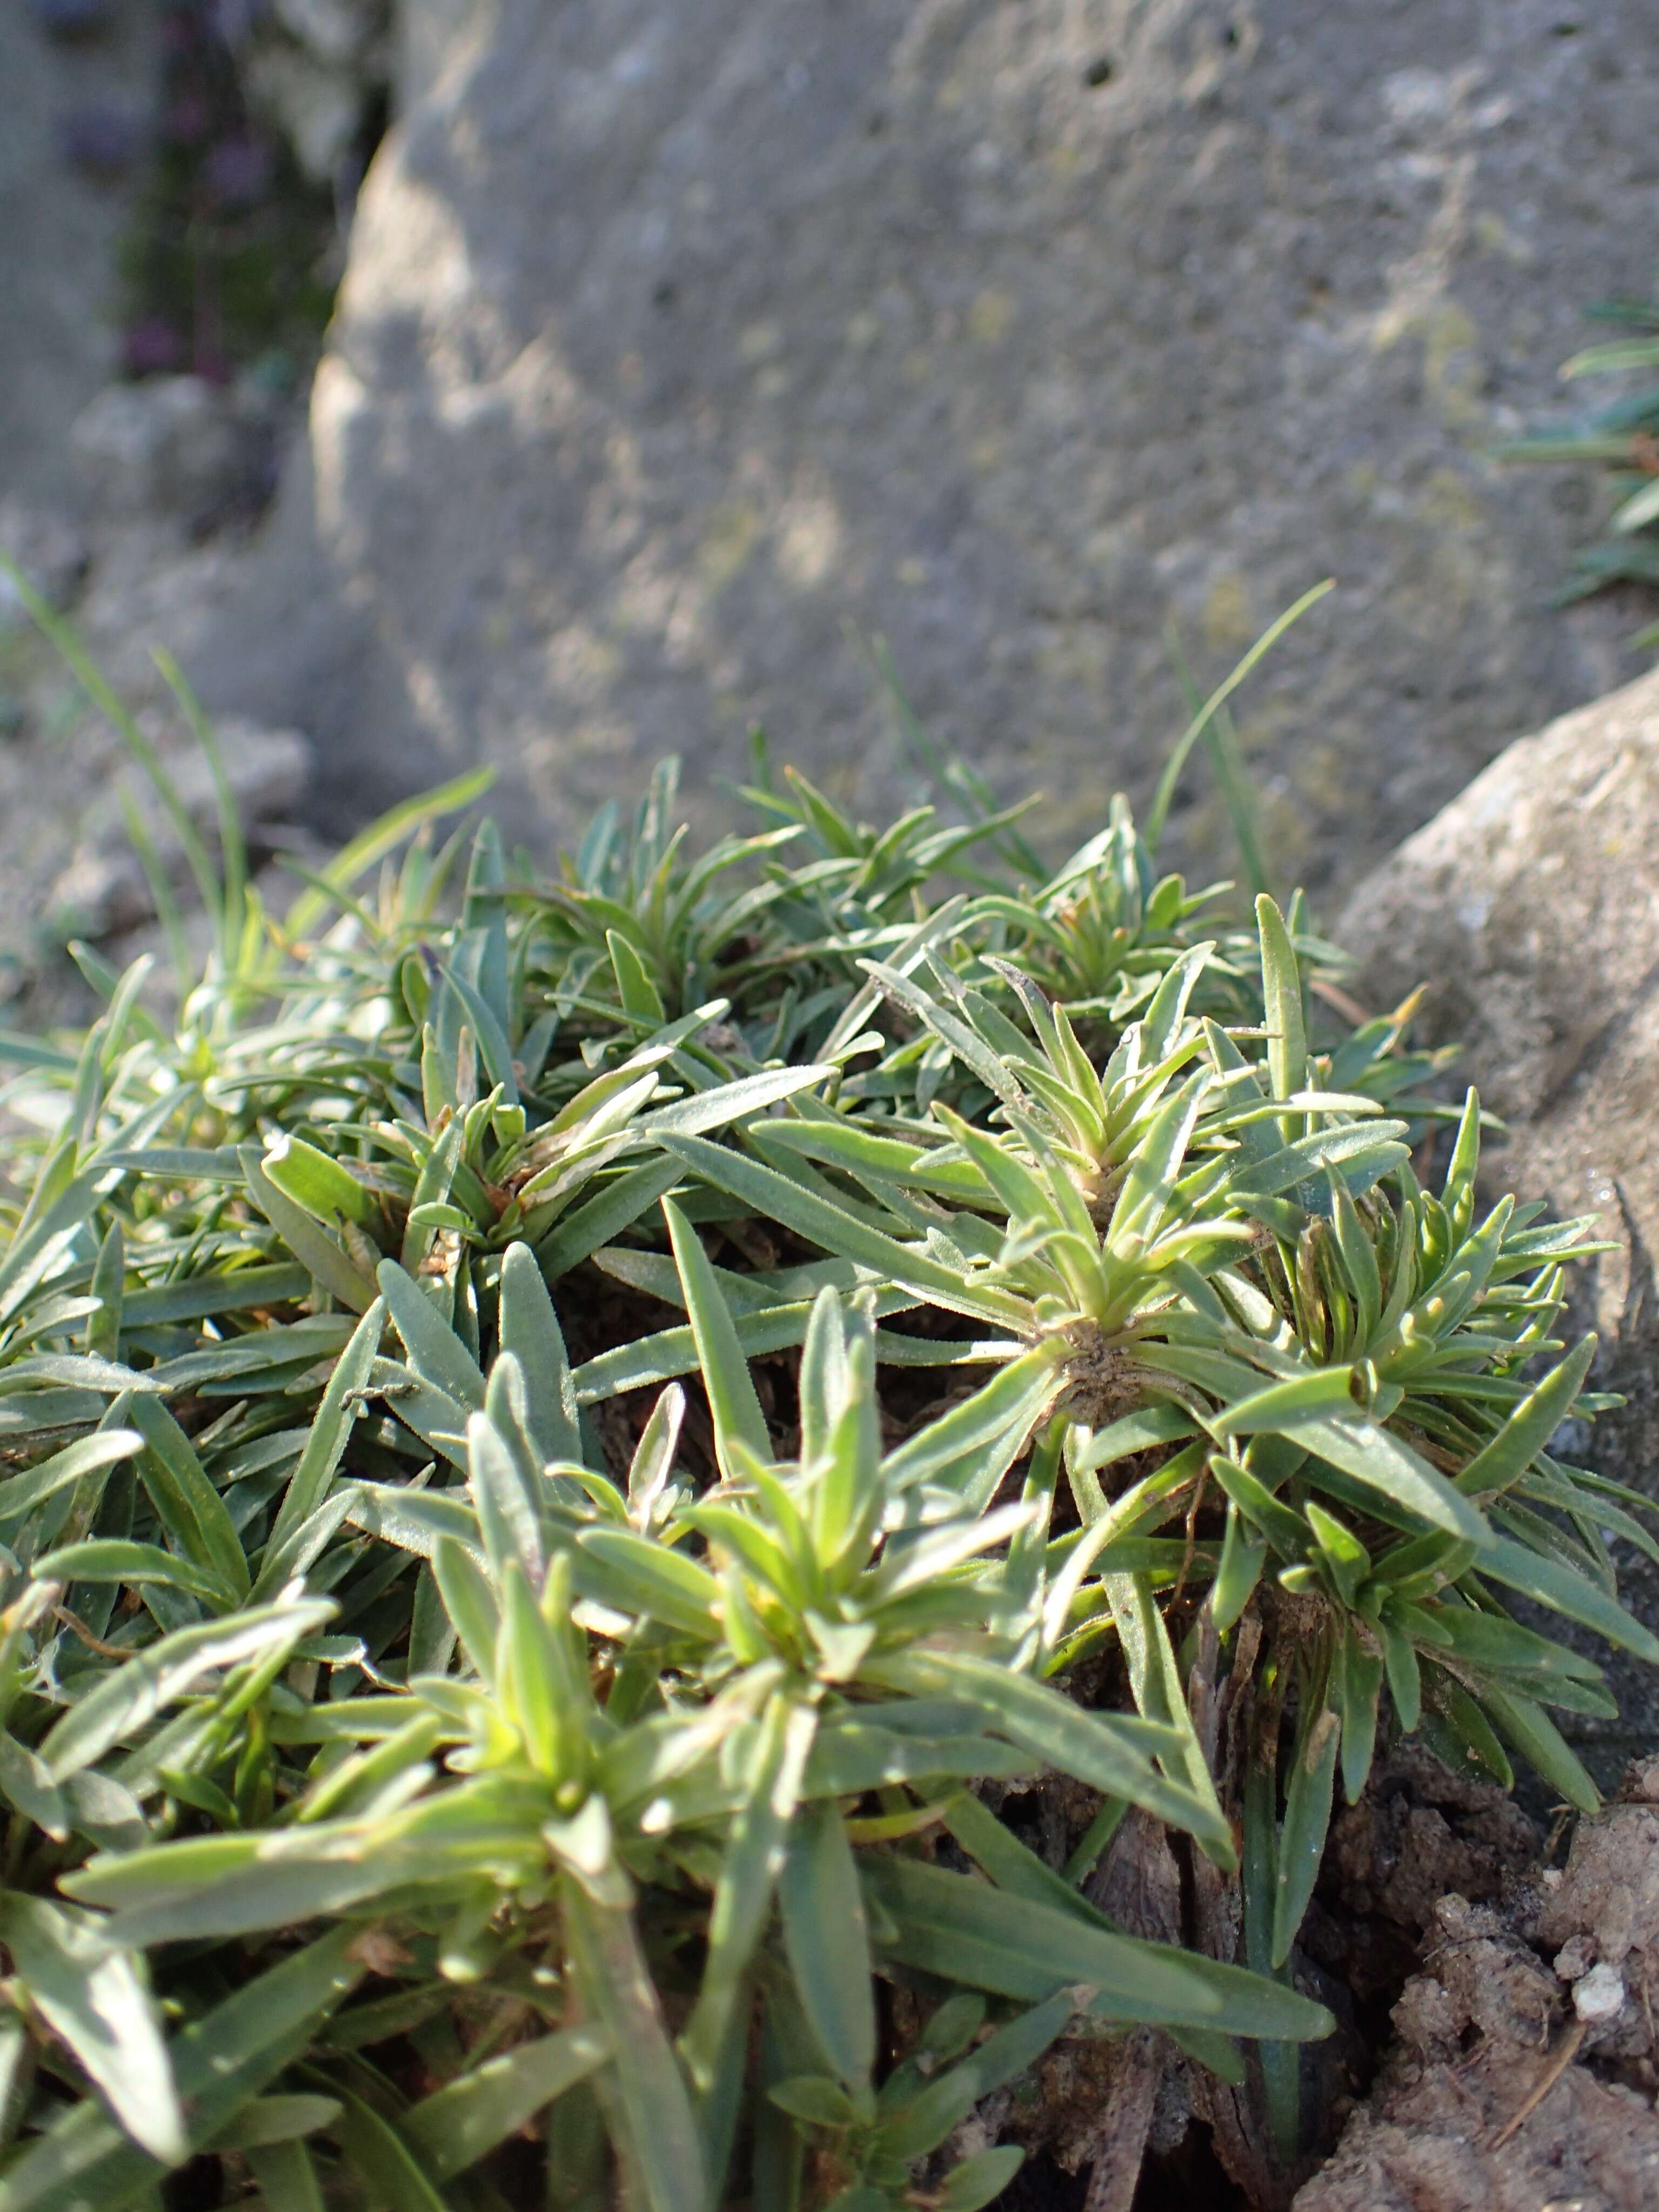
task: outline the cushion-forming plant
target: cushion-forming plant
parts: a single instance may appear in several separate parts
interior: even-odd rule
[[[1126,805],[1056,873],[958,768],[959,827],[923,807],[877,834],[760,758],[750,797],[765,826],[690,855],[664,769],[631,825],[609,808],[556,878],[508,861],[491,825],[437,848],[431,823],[477,795],[463,783],[366,831],[276,921],[251,890],[228,811],[219,867],[179,822],[214,921],[215,949],[172,1019],[84,947],[76,955],[106,1008],[78,1042],[8,1037],[10,1206],[0,1269],[0,1793],[9,1809],[0,1921],[0,2212],[150,2205],[167,2170],[194,2160],[191,2205],[458,2207],[629,2202],[649,2212],[916,2203],[972,2212],[1012,2179],[1018,2146],[942,2152],[973,2107],[1064,2039],[1157,2025],[1296,2141],[1296,2047],[1331,2024],[1296,1984],[1296,1946],[1337,1790],[1358,1796],[1383,1729],[1508,1784],[1517,1755],[1575,1807],[1596,1793],[1551,1716],[1613,1711],[1595,1662],[1533,1625],[1549,1614],[1655,1659],[1659,1644],[1618,1605],[1608,1539],[1655,1551],[1639,1496],[1551,1453],[1563,1421],[1604,1407],[1555,1329],[1587,1226],[1475,1197],[1479,1103],[1443,1110],[1401,1011],[1346,1028],[1317,990],[1334,958],[1301,909],[1259,896],[1253,922],[1158,868]],[[1180,1946],[1126,1934],[1085,1893],[1131,1811],[1161,1823],[1219,1910]],[[1056,1776],[1081,1806],[1063,1865],[1030,1848],[997,1808]]]

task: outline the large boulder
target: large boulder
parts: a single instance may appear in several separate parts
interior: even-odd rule
[[[1509,748],[1462,794],[1359,888],[1335,934],[1358,957],[1357,994],[1372,1006],[1394,1005],[1420,980],[1431,985],[1421,1025],[1429,1042],[1463,1042],[1459,1067],[1510,1133],[1485,1156],[1489,1185],[1547,1200],[1559,1214],[1595,1213],[1613,1249],[1577,1272],[1577,1319],[1601,1333],[1595,1386],[1626,1393],[1626,1408],[1562,1441],[1563,1449],[1659,1498],[1659,1303],[1653,1269],[1659,1235],[1659,670]],[[1620,1724],[1577,1723],[1603,1770],[1659,1742],[1659,1670],[1622,1661],[1613,1669],[1625,1710]],[[1625,1544],[1618,1551],[1627,1599],[1659,1630],[1659,1571]]]
[[[202,667],[216,696],[319,735],[327,805],[487,757],[507,769],[514,826],[563,829],[672,747],[690,757],[693,792],[742,767],[751,720],[840,793],[875,806],[901,794],[909,774],[857,641],[884,635],[915,708],[1012,794],[1043,786],[1052,838],[1094,822],[1119,779],[1144,790],[1184,712],[1165,631],[1177,619],[1199,677],[1213,680],[1278,611],[1327,571],[1342,588],[1286,641],[1245,698],[1243,724],[1285,877],[1352,876],[1461,787],[1513,730],[1617,682],[1629,611],[1540,611],[1594,497],[1582,476],[1500,470],[1492,441],[1560,403],[1556,365],[1579,341],[1580,304],[1650,283],[1659,78],[1647,0],[1327,1],[1115,0],[408,0],[404,112],[367,178],[331,343],[252,617]],[[1188,853],[1221,842],[1206,781],[1196,773],[1181,834]]]

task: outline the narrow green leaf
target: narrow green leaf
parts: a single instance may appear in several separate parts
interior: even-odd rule
[[[1273,900],[1264,893],[1256,897],[1255,910],[1259,935],[1269,1076],[1274,1097],[1283,1101],[1304,1088],[1307,1076],[1307,1049],[1298,965],[1281,913]],[[1299,1115],[1287,1113],[1279,1120],[1285,1143],[1291,1144],[1301,1133]]]
[[[1024,1302],[992,1285],[975,1285],[933,1257],[865,1225],[849,1214],[770,1168],[697,1137],[671,1137],[664,1140],[667,1149],[710,1183],[750,1206],[758,1215],[792,1229],[823,1249],[870,1267],[884,1277],[930,1297],[945,1309],[999,1323],[1024,1324],[1030,1317]]]
[[[140,1395],[132,1399],[128,1418],[143,1437],[148,1449],[138,1459],[137,1470],[169,1534],[181,1549],[235,1598],[249,1593],[249,1576],[242,1546],[225,1503],[206,1475],[185,1434],[159,1400]]]
[[[546,1566],[545,1533],[543,1523],[544,1487],[538,1470],[526,1465],[512,1446],[501,1419],[491,1419],[489,1413],[474,1413],[468,1422],[469,1486],[495,1578],[499,1588],[508,1560],[517,1560],[533,1589],[540,1590]],[[492,1408],[505,1415],[506,1407],[495,1407],[495,1401],[507,1395],[499,1386],[517,1366],[511,1355],[503,1355],[492,1373],[490,1389]]]
[[[341,2114],[328,2130],[374,2198],[395,2212],[450,2212],[444,2199],[429,2180],[422,2161],[416,2156],[394,2124],[349,2090],[341,2092]]]
[[[292,2142],[328,2126],[340,2111],[337,2099],[316,2094],[288,2094],[256,2098],[214,2137],[214,2149],[257,2150]]]
[[[1231,1829],[1212,1810],[1212,1803],[1158,1774],[1140,1744],[1113,1715],[1085,1712],[1059,1692],[1000,1665],[963,1653],[915,1650],[873,1659],[863,1669],[864,1676],[918,1696],[958,1699],[974,1705],[997,1730],[1045,1763],[1087,1783],[1103,1795],[1123,1797],[1194,1836],[1217,1863],[1231,1864],[1234,1852]]]
[[[1157,850],[1187,757],[1238,686],[1277,641],[1310,608],[1334,587],[1334,580],[1328,579],[1310,589],[1270,625],[1194,714],[1165,763],[1143,833],[1148,851]]]
[[[73,1818],[67,1798],[36,1753],[8,1734],[0,1734],[0,1795],[9,1805],[59,1843],[68,1840]]]
[[[181,1629],[128,1658],[57,1721],[40,1746],[41,1755],[54,1779],[60,1783],[93,1764],[117,1744],[131,1737],[166,1705],[210,1674],[233,1665],[289,1650],[329,1620],[334,1607],[327,1601],[302,1601],[247,1610],[227,1621],[208,1621]]]
[[[1120,1644],[1128,1668],[1136,1711],[1145,1718],[1164,1724],[1173,1731],[1179,1747],[1159,1759],[1165,1773],[1205,1807],[1210,1832],[1223,1831],[1227,1825],[1188,1709],[1186,1695],[1151,1579],[1147,1573],[1103,1573],[1102,1583],[1117,1626]]]
[[[1415,1732],[1421,1715],[1421,1688],[1420,1670],[1412,1641],[1386,1607],[1378,1622],[1390,1697],[1401,1732],[1408,1735]]]
[[[1478,1498],[1492,1497],[1512,1486],[1528,1469],[1569,1413],[1582,1389],[1595,1352],[1598,1339],[1590,1334],[1536,1385],[1511,1413],[1502,1427],[1476,1455],[1456,1478],[1457,1487],[1466,1494]]]
[[[939,2212],[976,2212],[1002,2194],[1018,2174],[1027,2155],[1024,2147],[1017,2144],[999,2145],[972,2154],[951,2170],[939,2191]]]
[[[487,1577],[468,1550],[453,1536],[440,1534],[434,1540],[430,1554],[434,1577],[451,1622],[476,1673],[486,1685],[494,1682],[501,1621],[498,1598]]]
[[[867,2081],[875,2061],[877,2033],[872,1975],[863,1896],[839,1807],[833,1802],[819,1802],[799,1812],[791,1830],[779,1888],[785,1945],[804,2010],[830,2062],[849,2087]]]
[[[636,1126],[638,1134],[655,1139],[667,1134],[702,1135],[726,1127],[830,1079],[838,1072],[831,1063],[813,1063],[799,1066],[768,1068],[689,1096],[647,1113]]]
[[[672,1199],[661,1201],[714,1421],[715,1445],[723,1474],[730,1480],[738,1472],[732,1448],[738,1444],[764,1465],[773,1459],[771,1440],[734,1323],[696,1232]]]
[[[1304,1414],[1288,1417],[1273,1424],[1276,1433],[1299,1445],[1437,1528],[1468,1540],[1483,1543],[1487,1534],[1486,1521],[1471,1502],[1423,1457],[1386,1429],[1358,1417]]]
[[[245,2153],[267,2212],[325,2212],[325,2201],[313,2160],[303,2142],[293,2141],[252,2147]]]
[[[624,2133],[621,2146],[641,2186],[648,2212],[707,2212],[702,2147],[694,2111],[663,2021],[659,2002],[629,1913],[599,1905],[568,1876],[563,1883],[564,1922],[574,1980],[587,2011],[616,2050],[629,2054],[616,2073],[613,2109]]]
[[[622,1175],[599,1189],[593,1197],[564,1217],[535,1246],[547,1279],[556,1279],[595,1251],[608,1244],[647,1212],[684,1176],[684,1163],[672,1156],[652,1160]]]
[[[1058,1350],[1045,1343],[1008,1362],[986,1385],[902,1443],[888,1458],[885,1474],[889,1487],[895,1490],[939,1479],[949,1469],[951,1486],[971,1480],[973,1465],[981,1455],[995,1449],[1012,1431],[1017,1435],[1016,1452],[1054,1397],[1060,1383]]]
[[[985,2097],[1030,2069],[1066,2028],[1075,2008],[1073,1990],[1066,1988],[1007,2022],[956,2065],[927,2083],[878,2129],[874,2141],[882,2153],[896,2160],[913,2160],[936,2148]]]
[[[0,1480],[0,1526],[19,1520],[63,1488],[80,1481],[83,1476],[108,1468],[131,1457],[143,1448],[143,1439],[133,1428],[115,1426],[80,1440],[25,1473]]]
[[[483,1411],[485,1397],[484,1379],[475,1361],[433,1303],[401,1265],[387,1259],[377,1269],[377,1279],[392,1323],[407,1350],[410,1365],[421,1378],[471,1411]]]
[[[1267,1537],[1255,1530],[1245,1518],[1238,1505],[1229,1498],[1222,1553],[1209,1597],[1211,1613],[1218,1632],[1224,1634],[1237,1623],[1259,1582],[1267,1552]]]
[[[1630,1615],[1601,1589],[1558,1560],[1544,1558],[1511,1539],[1492,1537],[1482,1546],[1479,1557],[1480,1572],[1522,1592],[1541,1605],[1596,1632],[1619,1648],[1628,1650],[1653,1663],[1659,1663],[1659,1639]]]
[[[978,1798],[966,1791],[952,1801],[944,1814],[944,1826],[997,1887],[1072,1914],[1088,1926],[1102,1928],[1110,1925],[1103,1914],[1085,1899],[1066,1876],[1055,1871],[1018,1839]]]
[[[919,1862],[866,1856],[862,1869],[865,1886],[890,1936],[877,1939],[899,1961],[956,1982],[1034,2003],[1064,1997],[1074,2009],[1097,2008],[1108,2016],[1166,2026],[1211,2027],[1249,2038],[1271,2037],[1294,2041],[1317,2039],[1331,2031],[1331,2016],[1324,2008],[1260,1976],[1168,1947],[1086,1927],[1074,1916]]]
[[[238,1602],[238,1594],[214,1572],[160,1547],[127,1540],[95,1539],[59,1548],[35,1562],[31,1571],[37,1578],[69,1582],[163,1586],[187,1591],[222,1614],[233,1609]]]
[[[515,1106],[520,1103],[511,1045],[495,1010],[454,966],[445,964],[440,969],[442,981],[459,1000],[488,1073],[489,1084],[501,1091],[504,1105]]]
[[[189,2145],[159,2016],[137,1961],[128,1952],[112,1947],[96,1915],[9,1892],[0,1897],[0,1935],[37,2010],[67,2045],[108,2101],[128,2134],[158,2160],[177,2166],[188,2155]]]
[[[300,1527],[319,1510],[328,1496],[357,1413],[361,1395],[367,1388],[384,1326],[386,1309],[384,1300],[377,1297],[369,1306],[333,1368],[298,1462],[274,1519],[264,1560],[252,1591],[255,1602],[270,1596],[282,1566],[283,1547]]]
[[[374,1194],[338,1161],[296,1137],[284,1132],[270,1139],[262,1162],[265,1176],[275,1188],[325,1226],[334,1227],[343,1219],[370,1231],[380,1218],[380,1208]]]
[[[612,2054],[605,2034],[592,2026],[579,2026],[540,2039],[483,2061],[414,2106],[399,2122],[400,2135],[441,2182],[464,2170],[526,2127],[544,2107],[592,2073]]]
[[[88,1354],[114,1360],[119,1358],[126,1261],[122,1228],[118,1220],[112,1224],[100,1249],[90,1288],[92,1296],[99,1301],[100,1311],[88,1319],[85,1347]]]
[[[374,1302],[374,1285],[349,1256],[341,1243],[274,1184],[264,1172],[262,1157],[257,1146],[243,1145],[239,1152],[245,1183],[251,1200],[317,1284],[356,1313],[366,1313]]]
[[[658,988],[646,969],[638,949],[617,930],[607,930],[606,944],[624,1012],[654,1030],[662,1026],[667,1017]]]
[[[1357,1621],[1348,1619],[1332,1684],[1341,1721],[1341,1765],[1345,1796],[1349,1804],[1358,1803],[1368,1777],[1374,1753],[1380,1693],[1384,1674],[1384,1657],[1362,1642]]]
[[[579,1420],[564,1338],[540,1267],[530,1246],[516,1241],[503,1254],[500,1285],[499,1336],[501,1350],[517,1358],[525,1379],[529,1429],[532,1440],[544,1462],[557,1459],[579,1462],[582,1459]]]
[[[322,2019],[356,1985],[366,1968],[348,1957],[356,1932],[348,1928],[332,1932],[252,1980],[183,2031],[170,2047],[179,2100],[188,2118],[191,2145],[205,2143],[301,2053]],[[149,2154],[131,2142],[95,2103],[84,2102],[70,2109],[8,2166],[4,2181],[5,2212],[74,2212],[74,2208],[95,2205],[100,2212],[118,2212],[153,2199],[161,2170]]]
[[[789,1830],[816,1726],[813,1708],[780,1694],[768,1707],[746,1796],[732,1825],[716,1886],[708,1929],[708,1955],[696,2005],[680,2039],[680,2047],[694,2084],[705,2092],[712,2084],[716,2057],[723,2045],[739,1996],[743,1977],[770,1913],[773,1893],[784,1864]]]
[[[1339,1716],[1321,1703],[1298,1733],[1297,1753],[1286,1792],[1285,1812],[1279,1844],[1273,1923],[1272,1962],[1276,1969],[1286,1962],[1310,1899],[1322,1856],[1330,1818],[1340,1734]]]
[[[610,1571],[616,1596],[625,1601],[628,1608],[711,1641],[720,1633],[720,1585],[706,1568],[667,1546],[619,1528],[600,1527],[581,1531],[577,1547]]]
[[[1516,1691],[1489,1686],[1482,1690],[1482,1702],[1504,1738],[1525,1758],[1552,1790],[1582,1813],[1592,1815],[1600,1809],[1601,1798],[1594,1780],[1539,1704]]]

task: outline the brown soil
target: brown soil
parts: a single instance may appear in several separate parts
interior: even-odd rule
[[[1497,1903],[1449,1893],[1436,1902],[1420,1966],[1391,2009],[1396,2036],[1367,2104],[1353,2114],[1335,2155],[1296,2197],[1296,2212],[1649,2212],[1659,2203],[1659,2057],[1651,1993],[1659,1979],[1659,1759],[1632,1771],[1619,1800],[1597,1819],[1580,1823],[1565,1869],[1506,1870]],[[1415,1883],[1415,1870],[1401,1854],[1400,1880]]]

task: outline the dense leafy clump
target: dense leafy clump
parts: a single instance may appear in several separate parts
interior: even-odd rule
[[[940,2157],[959,2121],[1054,2043],[1156,2022],[1293,2140],[1297,2044],[1331,2024],[1294,1984],[1294,1952],[1338,1782],[1354,1796],[1389,1727],[1507,1782],[1516,1753],[1576,1806],[1595,1793],[1547,1713],[1611,1711],[1595,1663],[1512,1617],[1516,1598],[1659,1658],[1616,1601],[1605,1531],[1653,1548],[1630,1492],[1549,1454],[1561,1421],[1599,1408],[1553,1331],[1584,1226],[1475,1200],[1479,1107],[1437,1119],[1398,1014],[1344,1030],[1303,908],[1258,899],[1253,928],[1157,866],[1125,806],[1055,874],[959,769],[960,827],[923,808],[878,835],[761,760],[749,797],[764,826],[690,855],[665,770],[631,828],[608,809],[556,878],[507,862],[492,827],[437,849],[423,821],[476,795],[465,786],[367,832],[276,921],[245,884],[228,815],[223,883],[193,847],[217,945],[174,1021],[84,951],[107,1009],[77,1045],[10,1039],[13,1206],[0,1268],[0,1795],[6,1799],[3,2212],[152,2203],[161,2170],[192,2159],[191,2206],[260,2194],[271,2207],[635,2203],[653,2212],[917,2202],[971,2212],[1011,2178],[1017,2147]],[[1212,1902],[1186,1948],[1126,1934],[1084,1892],[1127,1816],[1163,1824]],[[996,1814],[1012,1791],[1069,1777],[1070,1860],[1050,1864]]]
[[[1568,428],[1540,430],[1499,448],[1504,459],[1595,465],[1607,473],[1618,499],[1605,538],[1577,553],[1562,597],[1572,600],[1620,581],[1659,586],[1659,383],[1639,381]],[[1639,380],[1659,369],[1659,305],[1621,300],[1590,310],[1594,319],[1621,326],[1623,336],[1580,351],[1562,367],[1564,378],[1620,374]],[[1659,626],[1644,630],[1639,641],[1659,644]]]

